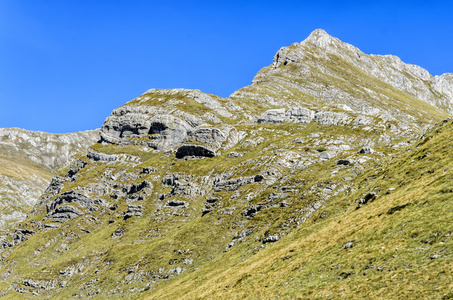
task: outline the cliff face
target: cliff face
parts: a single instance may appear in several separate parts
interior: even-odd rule
[[[4,234],[6,230],[25,219],[26,215],[35,204],[48,185],[54,173],[69,163],[73,155],[84,150],[99,139],[97,131],[92,131],[64,134],[53,134],[29,131],[15,128],[0,128],[0,177],[0,235]]]
[[[392,294],[401,287],[388,281],[395,276],[406,276],[407,265],[420,258],[415,246],[421,236],[425,241],[436,231],[442,244],[431,249],[430,254],[449,258],[450,252],[444,251],[450,243],[447,223],[434,226],[428,220],[438,218],[437,208],[441,207],[450,194],[451,160],[451,120],[440,121],[450,114],[453,106],[450,74],[434,77],[420,67],[405,64],[395,57],[367,55],[318,29],[304,41],[279,50],[272,64],[259,72],[251,84],[225,98],[185,89],[150,90],[113,111],[99,131],[100,140],[81,153],[54,177],[25,221],[2,242],[1,289],[8,298],[29,292],[47,297],[91,297],[210,298],[256,298],[337,295],[363,295],[349,287],[382,280],[387,284],[374,295]],[[419,268],[433,273],[436,269],[428,263],[437,257],[420,262]],[[431,284],[447,288],[445,278],[439,276]],[[397,216],[405,220],[402,229],[392,228]],[[404,249],[401,260],[395,259],[394,247]],[[388,234],[394,234],[399,242],[387,242]],[[338,281],[340,277],[351,281],[346,288]],[[449,268],[440,261],[438,268]],[[418,216],[425,213],[422,224]]]

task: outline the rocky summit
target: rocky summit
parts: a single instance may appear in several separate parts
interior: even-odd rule
[[[453,112],[453,74],[433,76],[421,67],[404,63],[395,56],[368,55],[318,28],[304,41],[279,49],[270,65],[259,71],[250,85],[240,89],[227,98],[187,89],[152,89],[113,111],[106,119],[92,145],[75,156],[67,166],[57,171],[51,168],[46,176],[54,172],[53,178],[25,219],[7,234],[0,244],[0,293],[5,299],[32,298],[73,299],[77,298],[110,299],[180,299],[369,298],[401,299],[416,298],[453,299],[451,282],[453,189],[453,122],[449,117]],[[44,156],[38,153],[35,162]]]

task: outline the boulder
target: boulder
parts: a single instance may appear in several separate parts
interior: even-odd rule
[[[328,160],[333,159],[331,158],[335,157],[335,152],[329,151],[324,151],[320,153],[320,155],[321,159]]]
[[[231,152],[230,152],[227,157],[230,158],[238,157],[242,157],[243,155],[243,153],[233,152],[235,151]]]
[[[352,162],[348,159],[341,159],[337,161],[337,165],[342,165],[346,166],[350,164]]]
[[[279,235],[277,234],[273,234],[275,235],[272,235],[268,237],[266,237],[263,241],[263,243],[271,243],[275,242],[279,240]]]
[[[360,154],[372,154],[374,153],[374,149],[373,149],[369,147],[365,147],[361,148],[358,152]]]
[[[170,200],[164,205],[165,207],[178,208],[184,208],[188,207],[189,204],[187,202],[183,201],[174,200]]]
[[[358,209],[363,205],[368,204],[368,203],[373,201],[377,198],[377,194],[375,192],[371,192],[367,194],[364,196],[365,197],[358,200],[358,204],[356,208],[357,209]]]

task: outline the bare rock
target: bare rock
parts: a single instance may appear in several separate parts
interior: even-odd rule
[[[265,112],[258,118],[257,122],[260,123],[280,123],[284,122],[288,120],[288,118],[285,114],[286,109],[282,108],[283,109],[272,109]]]
[[[66,206],[62,206],[55,208],[56,209],[51,212],[46,216],[51,219],[52,222],[59,222],[61,223],[79,216],[83,214],[73,206],[65,205]]]
[[[360,154],[372,154],[374,153],[374,149],[373,149],[369,147],[365,147],[361,148],[358,152]]]

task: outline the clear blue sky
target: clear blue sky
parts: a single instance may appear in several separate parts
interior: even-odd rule
[[[59,133],[99,128],[112,110],[151,88],[191,88],[226,97],[236,90],[248,84],[259,69],[272,63],[272,58],[279,48],[304,40],[315,28],[323,28],[330,34],[356,46],[366,53],[398,55],[403,61],[422,66],[434,75],[453,71],[453,1],[234,1],[208,1],[22,0],[0,0],[0,127],[14,127]]]

